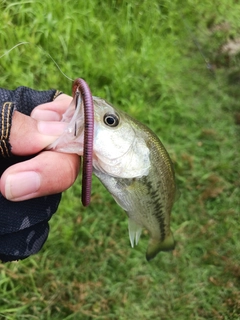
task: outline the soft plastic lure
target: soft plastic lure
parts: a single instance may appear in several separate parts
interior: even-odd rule
[[[90,202],[91,196],[92,174],[93,169],[92,168],[93,147],[94,133],[94,109],[92,95],[89,87],[85,81],[81,78],[77,78],[74,82],[72,88],[72,94],[75,101],[75,108],[77,108],[80,101],[80,93],[83,101],[84,111],[84,140],[83,149],[82,184],[82,203],[84,206],[88,206]],[[76,133],[76,127],[75,129],[75,135]]]

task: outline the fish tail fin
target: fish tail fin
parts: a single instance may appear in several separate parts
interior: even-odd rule
[[[147,249],[146,256],[147,261],[149,261],[155,257],[160,251],[170,251],[174,249],[176,244],[172,233],[170,229],[170,232],[168,236],[163,240],[165,241],[160,241],[153,238],[152,238],[149,240],[149,244]]]

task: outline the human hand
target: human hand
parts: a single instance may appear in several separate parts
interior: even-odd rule
[[[39,106],[34,109],[30,117],[16,111],[14,112],[10,137],[11,150],[14,155],[22,156],[38,154],[29,160],[17,163],[5,170],[0,179],[0,190],[3,196],[12,201],[20,201],[61,192],[70,187],[74,182],[78,174],[80,165],[79,156],[72,154],[67,154],[50,151],[41,151],[45,148],[57,138],[63,131],[66,125],[60,121],[62,115],[69,105],[72,99],[70,96],[63,94],[56,98],[53,102],[46,103]]]

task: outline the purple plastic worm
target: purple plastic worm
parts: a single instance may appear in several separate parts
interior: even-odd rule
[[[80,92],[83,100],[84,108],[84,133],[83,154],[83,158],[82,181],[82,202],[83,206],[88,206],[90,202],[91,196],[92,174],[92,165],[93,151],[94,129],[94,109],[92,95],[89,87],[83,79],[79,78],[74,81],[72,88],[72,93],[74,98],[77,88]]]

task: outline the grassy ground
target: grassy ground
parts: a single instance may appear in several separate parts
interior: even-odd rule
[[[137,248],[131,249],[128,241],[126,216],[96,179],[94,179],[92,203],[87,209],[83,208],[80,201],[80,182],[65,192],[57,214],[52,219],[50,236],[42,251],[38,255],[21,262],[0,265],[0,319],[76,320],[107,319],[117,320],[138,319],[182,319],[240,319],[240,244],[239,239],[240,223],[240,172],[239,117],[240,79],[239,54],[223,53],[223,45],[238,38],[240,33],[239,4],[234,0],[211,1],[146,0],[66,1],[2,0],[0,4],[0,55],[21,41],[32,43],[17,48],[0,59],[0,86],[11,89],[23,85],[38,89],[57,88],[71,94],[71,82],[62,75],[48,55],[55,59],[63,72],[71,78],[84,77],[95,95],[101,96],[151,127],[159,136],[167,148],[175,164],[177,183],[181,193],[172,213],[172,226],[177,243],[176,249],[171,253],[162,253],[149,263],[145,262],[145,252],[149,236],[144,233]],[[207,69],[206,58],[211,62],[211,70]]]

